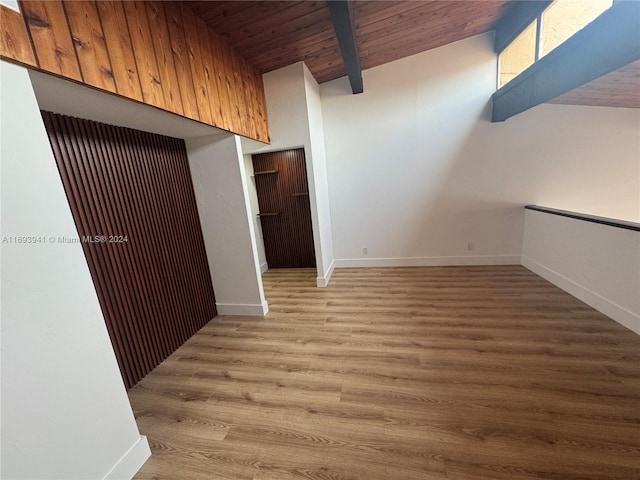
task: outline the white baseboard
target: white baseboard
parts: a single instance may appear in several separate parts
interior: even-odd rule
[[[217,311],[219,315],[246,316],[265,316],[268,312],[268,303],[264,300],[262,304],[232,304],[216,303]]]
[[[261,273],[265,273],[268,269],[268,265],[267,262],[263,262],[265,263],[260,264],[260,269]]]
[[[317,287],[324,288],[328,286],[331,277],[334,271],[336,264],[335,266],[335,261],[332,261],[327,271],[322,277],[318,276],[316,280],[317,282]]]
[[[567,292],[597,310],[638,334],[640,334],[640,316],[576,282],[549,268],[523,255],[521,263],[523,266]]]
[[[344,268],[375,267],[392,267],[415,266],[453,266],[476,265],[519,265],[521,257],[518,253],[511,255],[464,256],[413,257],[371,258],[335,259],[335,267]]]
[[[150,448],[146,436],[141,435],[139,438],[123,456],[111,470],[105,475],[104,480],[131,480],[146,461],[151,455]]]

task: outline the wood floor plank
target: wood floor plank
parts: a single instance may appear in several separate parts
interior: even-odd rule
[[[358,480],[493,480],[512,479],[599,480],[640,478],[640,337],[520,266],[491,266],[483,267],[448,267],[336,269],[328,288],[315,288],[315,270],[268,270],[263,280],[270,311],[267,317],[221,317],[215,318],[128,393],[142,434],[148,435],[153,454],[135,478],[140,479]]]

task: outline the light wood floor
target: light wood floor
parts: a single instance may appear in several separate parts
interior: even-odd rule
[[[519,266],[507,267],[451,267],[336,270],[328,289],[315,288],[315,271],[268,271],[263,280],[271,312],[266,318],[217,317],[136,386],[129,394],[141,433],[148,436],[153,453],[136,479],[240,479],[257,480],[552,479],[640,479],[640,337]]]

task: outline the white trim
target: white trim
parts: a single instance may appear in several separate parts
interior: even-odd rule
[[[151,455],[151,452],[146,435],[141,435],[138,439],[121,458],[111,470],[104,476],[104,480],[131,480]]]
[[[316,280],[317,286],[317,287],[324,288],[328,286],[331,277],[335,268],[335,261],[332,261],[328,269],[325,273],[324,276],[318,276]]]
[[[446,266],[469,265],[520,265],[521,258],[519,254],[511,255],[464,256],[411,257],[370,258],[335,259],[335,267],[344,268],[375,267],[427,266]]]
[[[260,269],[261,273],[265,273],[268,269],[268,265],[267,262],[263,262],[265,263],[260,264]]]
[[[249,316],[265,316],[268,312],[268,305],[267,301],[263,301],[262,304],[230,304],[216,303],[217,311],[219,315]]]
[[[597,310],[638,334],[640,334],[640,315],[637,314],[592,291],[580,284],[543,265],[523,255],[521,264],[528,269]]]

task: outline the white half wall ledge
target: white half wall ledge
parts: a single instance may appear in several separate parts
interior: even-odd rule
[[[234,304],[216,303],[218,315],[243,316],[257,316],[262,317],[266,316],[269,310],[267,301],[265,301],[261,304]]]
[[[521,265],[521,254],[507,254],[505,255],[471,256],[443,256],[421,257],[366,258],[336,259],[334,263],[336,268],[386,267],[408,267],[431,266],[480,266],[503,265]]]
[[[527,209],[525,213],[525,228],[522,258],[522,265],[635,333],[640,334],[640,232],[568,217]]]
[[[522,260],[522,265],[531,271],[578,299],[636,333],[640,335],[640,316],[578,283],[543,265],[523,255]]]
[[[324,288],[325,288],[329,285],[330,279],[333,273],[336,266],[336,264],[335,260],[333,261],[332,261],[327,271],[324,276],[317,276],[316,281],[317,287]]]
[[[125,454],[111,470],[107,474],[104,478],[104,480],[129,480],[133,478],[138,471],[144,464],[151,455],[151,452],[146,435],[141,435],[138,440]]]

